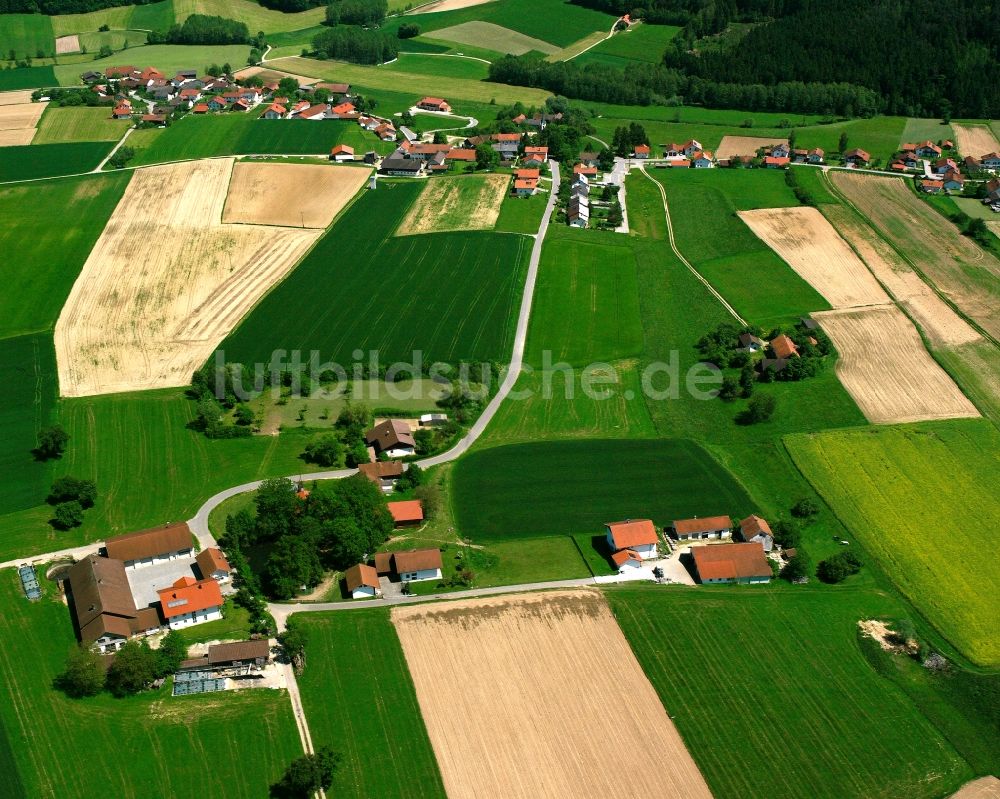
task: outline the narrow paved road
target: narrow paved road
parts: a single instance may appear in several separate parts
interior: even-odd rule
[[[676,246],[674,234],[666,193],[661,183],[650,176],[645,168],[645,164],[640,164],[639,168],[643,175],[657,186],[662,200],[670,247],[677,257],[726,309],[738,321],[744,326],[748,324],[714,287],[695,268],[683,255]]]
[[[122,137],[103,160],[92,170],[92,173],[100,173],[108,162],[121,147],[136,128],[133,126],[127,129]]]

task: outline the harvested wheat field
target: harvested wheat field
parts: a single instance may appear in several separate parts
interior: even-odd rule
[[[78,53],[81,49],[78,34],[73,34],[59,37],[55,39],[56,54]]]
[[[781,144],[788,145],[788,140],[779,138],[757,137],[726,135],[722,139],[715,154],[717,159],[729,159],[735,156],[739,156],[743,158],[751,158],[756,157],[759,148]]]
[[[449,799],[500,797],[511,799],[654,796],[696,799],[712,795],[610,612],[601,593],[582,589],[469,600],[393,609],[392,615],[415,686],[417,697]],[[623,753],[629,753],[624,771],[618,767]],[[635,762],[632,753],[645,755]]]
[[[455,10],[462,9],[479,5],[495,1],[493,0],[436,0],[424,5],[419,5],[409,13],[418,13],[420,14]]]
[[[369,169],[359,167],[240,162],[235,165],[228,195],[222,217],[223,223],[234,223],[315,228],[326,228],[366,182],[370,174]]]
[[[242,225],[224,225],[220,220],[233,167],[233,159],[215,159],[138,169],[82,269],[56,325],[55,342],[61,395],[69,397],[188,385],[191,375],[246,313],[269,289],[286,276],[322,231]]]
[[[279,81],[283,78],[288,77],[294,78],[301,85],[311,85],[316,83],[321,79],[312,77],[308,77],[284,71],[280,71],[258,66],[251,66],[238,71],[233,76],[239,80],[244,80],[250,77],[259,77],[263,82]]]
[[[913,192],[903,179],[835,171],[828,174],[836,187],[909,262],[961,312],[990,334],[1000,338],[1000,260],[983,250]]]
[[[33,90],[28,90],[9,91],[0,93],[0,106],[31,103]]]
[[[491,174],[429,179],[396,231],[396,235],[405,235],[464,230],[488,230],[495,226],[510,180],[508,175]]]
[[[956,793],[951,795],[950,799],[1000,799],[1000,779],[992,776],[987,776],[967,783]]]
[[[794,271],[820,293],[834,309],[866,306],[889,303],[890,299],[865,265],[818,210],[810,207],[794,207],[739,211],[739,216],[757,236],[791,266]]]
[[[899,308],[894,305],[813,313],[840,353],[836,371],[840,380],[870,422],[878,424],[899,423],[948,418],[979,417],[979,413],[945,371],[930,357],[916,329]]]
[[[923,281],[892,247],[851,211],[840,205],[825,205],[822,211],[843,238],[851,245],[878,280],[915,321],[934,345],[953,346],[981,341],[982,337]]]
[[[955,143],[959,153],[963,156],[971,156],[979,158],[987,154],[1000,151],[1000,144],[990,128],[985,125],[969,125],[952,123],[952,127],[955,137]]]
[[[0,104],[0,146],[13,146],[30,144],[36,132],[36,126],[47,104],[30,102],[30,91],[27,102]],[[24,94],[20,92],[11,94]]]

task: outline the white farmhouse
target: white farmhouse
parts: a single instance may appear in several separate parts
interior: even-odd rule
[[[196,582],[192,577],[186,576],[180,578],[169,588],[158,591],[162,615],[171,629],[179,629],[222,618],[222,611],[223,600],[218,582],[213,579],[203,579]]]
[[[441,579],[443,565],[440,550],[433,548],[404,551],[393,553],[392,560],[393,570],[402,582],[408,582],[437,579]]]
[[[630,520],[606,524],[606,537],[609,546],[614,553],[625,551],[632,551],[642,560],[655,558],[657,554],[657,548],[658,538],[656,529],[652,521],[648,519]]]

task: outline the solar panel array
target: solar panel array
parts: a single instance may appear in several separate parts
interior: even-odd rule
[[[216,677],[212,671],[193,671],[191,672],[181,672],[174,675],[173,694],[175,696],[225,691],[225,679]]]

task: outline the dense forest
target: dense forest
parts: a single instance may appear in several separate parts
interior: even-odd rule
[[[329,0],[259,0],[260,4],[268,8],[288,13],[295,13],[326,4]]]
[[[370,30],[347,26],[337,26],[321,32],[313,38],[313,48],[317,55],[324,58],[344,60],[362,64],[379,64],[396,58],[398,54],[398,39],[394,36],[378,30]]]
[[[720,32],[732,21],[755,22],[782,17],[799,10],[809,0],[570,0],[575,4],[618,16],[627,13],[651,23],[684,26],[699,36]]]
[[[581,67],[572,62],[547,62],[538,57],[530,56],[506,56],[490,65],[489,79],[498,82],[542,88],[565,97],[628,105],[671,104],[689,103],[718,108],[738,108],[754,111],[798,112],[848,116],[871,116],[880,110],[880,98],[872,90],[849,84],[785,82],[769,85],[738,82],[724,83],[686,76],[680,70],[645,64],[630,65],[623,71],[609,65],[593,64]]]
[[[128,5],[146,5],[159,0],[0,0],[0,14],[23,13],[40,13],[48,15],[79,13],[84,13],[107,8]]]
[[[325,24],[332,26],[339,24],[370,26],[378,25],[388,14],[388,5],[387,0],[334,0],[327,6]]]
[[[174,25],[165,33],[150,32],[148,39],[150,44],[164,43],[177,44],[243,44],[248,42],[250,38],[249,30],[245,23],[216,16],[193,14],[186,19],[182,25]]]

